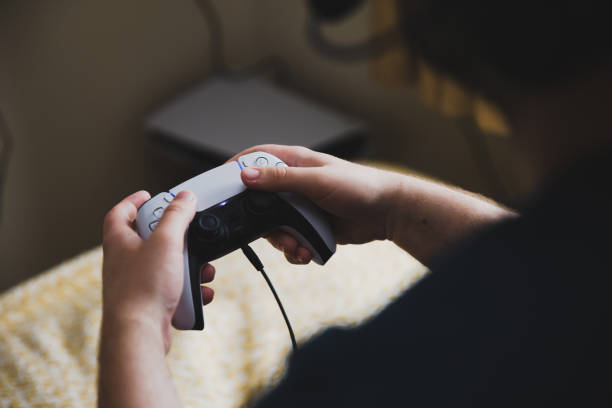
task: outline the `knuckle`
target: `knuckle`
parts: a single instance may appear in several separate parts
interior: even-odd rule
[[[185,208],[183,204],[178,202],[173,202],[164,210],[164,215],[169,214],[180,214],[184,212]]]
[[[292,264],[297,264],[299,263],[296,258],[289,254],[285,252],[284,254],[287,261]]]
[[[110,210],[108,211],[104,217],[103,224],[106,227],[110,226],[114,221],[115,215],[117,211],[117,205]]]
[[[102,227],[103,237],[105,237],[112,234],[115,228],[116,230],[117,223],[115,215],[113,212],[108,212],[104,218]]]
[[[288,170],[289,168],[285,166],[276,166],[272,168],[271,167],[272,178],[278,181],[281,181],[286,179],[288,175]]]
[[[304,146],[295,146],[294,148],[297,155],[302,158],[305,158],[313,154],[313,151],[310,149]]]

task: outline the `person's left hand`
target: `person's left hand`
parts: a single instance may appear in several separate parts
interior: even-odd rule
[[[184,275],[184,262],[183,253],[185,232],[195,213],[196,199],[194,195],[187,191],[180,192],[166,209],[157,227],[147,241],[142,240],[132,226],[137,214],[138,208],[151,197],[146,191],[140,191],[129,196],[116,205],[106,216],[104,221],[103,244],[104,259],[103,266],[103,317],[106,322],[111,321],[119,323],[120,327],[144,324],[159,328],[164,344],[166,354],[169,350],[171,320],[182,292]],[[201,277],[203,284],[214,280],[215,269],[208,263],[202,268]],[[212,289],[202,286],[203,305],[212,302],[214,293]]]

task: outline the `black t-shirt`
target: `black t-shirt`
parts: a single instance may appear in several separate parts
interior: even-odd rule
[[[612,155],[604,155],[582,163],[564,176],[522,212],[523,216],[482,232],[433,263],[429,274],[372,320],[355,329],[332,328],[304,346],[291,358],[286,379],[260,402],[260,407],[383,406],[401,405],[423,407],[559,406],[612,406],[611,312],[612,278],[611,262],[612,204],[609,179]]]

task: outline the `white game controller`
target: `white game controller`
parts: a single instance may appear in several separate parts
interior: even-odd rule
[[[189,190],[197,196],[196,214],[185,235],[184,264],[184,284],[183,291],[172,321],[174,328],[185,330],[203,330],[204,324],[201,291],[200,271],[203,265],[242,247],[272,230],[279,228],[291,234],[301,245],[309,250],[315,262],[323,264],[335,253],[336,243],[324,213],[309,200],[290,193],[274,193],[247,189],[240,177],[241,170],[246,167],[287,166],[283,161],[266,152],[253,152],[196,176],[164,193],[157,194],[139,208],[136,223],[138,233],[145,241],[152,234],[166,207],[181,190]]]

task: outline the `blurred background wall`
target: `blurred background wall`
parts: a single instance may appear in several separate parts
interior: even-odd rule
[[[206,78],[211,69],[208,54],[209,32],[193,1],[132,0],[128,2],[80,0],[29,1],[7,0],[0,3],[0,107],[13,136],[13,152],[8,170],[0,232],[0,291],[101,242],[101,225],[105,212],[124,196],[136,190],[162,191],[192,175],[192,170],[170,159],[150,145],[141,127],[144,115],[180,91]],[[469,122],[447,118],[438,111],[424,107],[415,89],[385,86],[372,79],[370,62],[347,63],[332,61],[317,54],[307,42],[303,32],[308,10],[302,1],[258,0],[215,0],[223,25],[226,59],[231,66],[247,66],[270,54],[284,60],[285,85],[333,108],[364,118],[372,128],[368,158],[409,167],[509,203],[528,187],[517,180],[529,172],[514,160],[512,139],[483,134]],[[360,40],[370,35],[371,9],[366,5],[356,14],[325,32],[340,43]],[[482,141],[493,163],[500,185],[491,185],[490,178],[476,160],[470,141],[475,137]]]

